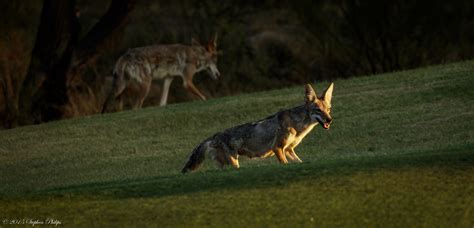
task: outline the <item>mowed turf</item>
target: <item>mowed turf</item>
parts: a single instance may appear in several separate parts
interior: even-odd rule
[[[193,147],[216,132],[232,126],[264,118],[282,109],[294,107],[303,103],[304,86],[189,103],[75,119],[19,128],[0,132],[0,222],[15,219],[57,219],[64,225],[94,225],[217,226],[288,226],[293,225],[322,226],[445,227],[474,227],[474,61],[464,62],[401,72],[335,81],[333,104],[333,124],[329,132],[317,126],[296,149],[304,164],[279,165],[275,156],[264,160],[240,158],[241,169],[218,170],[209,159],[198,172],[185,175],[179,173]],[[318,95],[330,83],[318,81],[315,85]]]

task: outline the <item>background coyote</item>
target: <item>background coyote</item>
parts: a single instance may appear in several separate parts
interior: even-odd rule
[[[124,102],[127,102],[133,109],[140,108],[148,94],[153,79],[157,79],[164,80],[163,85],[160,106],[166,105],[170,86],[172,81],[175,76],[180,76],[183,80],[183,85],[187,90],[196,95],[203,100],[207,98],[196,88],[192,81],[195,73],[205,70],[215,79],[219,78],[220,73],[216,66],[217,62],[217,44],[215,35],[205,46],[201,45],[194,39],[192,39],[192,45],[173,44],[169,45],[156,45],[131,49],[118,59],[113,72],[114,78],[112,90],[107,99],[103,108],[103,112],[107,112],[113,104],[114,108],[122,111]]]
[[[239,165],[238,159],[239,155],[244,155],[252,158],[257,157],[264,158],[275,155],[282,164],[288,163],[287,157],[296,162],[302,162],[295,152],[294,149],[302,140],[318,123],[325,129],[329,129],[332,119],[330,115],[331,109],[331,103],[333,88],[332,82],[320,98],[308,83],[305,87],[305,104],[279,112],[260,121],[245,124],[224,130],[205,140],[193,150],[186,164],[182,170],[183,173],[197,169],[203,161],[206,153],[209,153],[221,168],[229,164],[238,169]]]

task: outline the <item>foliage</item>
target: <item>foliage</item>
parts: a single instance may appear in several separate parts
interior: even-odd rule
[[[86,69],[75,87],[75,94],[71,96],[72,104],[67,111],[69,117],[93,114],[97,112],[110,89],[112,78],[111,72],[117,58],[129,48],[155,44],[180,43],[189,44],[192,36],[204,42],[217,32],[219,38],[218,45],[222,52],[218,64],[223,77],[217,81],[212,80],[204,72],[195,77],[196,85],[209,97],[218,97],[299,85],[308,82],[388,72],[473,58],[474,22],[474,4],[469,0],[441,1],[362,1],[348,0],[330,1],[324,0],[312,1],[308,0],[296,1],[276,0],[256,1],[220,1],[216,0],[200,1],[181,0],[177,1],[142,1],[137,3],[125,31],[109,40],[102,56]],[[41,2],[37,1],[2,2],[0,9],[5,18],[2,22],[0,41],[23,58],[22,63],[27,64],[38,24]],[[81,12],[79,20],[82,26],[82,39],[106,10],[109,2],[84,0],[78,0],[77,5]],[[197,99],[182,88],[180,80],[174,80],[169,99],[171,103]],[[161,81],[153,84],[151,94],[144,104],[149,106],[156,105],[159,101]],[[8,35],[21,33],[23,45],[9,42]],[[6,101],[0,103],[1,117],[5,120]],[[16,65],[3,58],[1,66]],[[7,53],[7,48],[0,51]]]

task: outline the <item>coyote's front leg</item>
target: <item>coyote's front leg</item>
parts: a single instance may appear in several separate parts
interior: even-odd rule
[[[286,148],[285,152],[288,157],[293,161],[297,162],[302,163],[302,161],[295,152],[293,148],[287,147],[289,148]]]
[[[184,72],[183,79],[183,85],[185,89],[186,89],[193,94],[197,96],[202,100],[206,100],[206,97],[197,89],[193,83],[193,77],[196,72],[196,70],[195,66],[187,66]]]
[[[282,148],[278,147],[273,150],[273,151],[276,155],[278,159],[280,162],[280,163],[284,164],[288,164],[288,163],[285,153],[284,153]]]
[[[173,77],[169,76],[171,77],[166,77],[163,82],[162,93],[160,102],[160,106],[164,106],[168,103],[167,102],[169,91],[170,86],[173,80]]]
[[[296,154],[290,144],[293,141],[297,134],[297,131],[292,127],[285,127],[284,125],[288,125],[289,119],[286,115],[282,115],[282,120],[284,120],[280,123],[283,125],[279,128],[277,133],[276,148],[273,149],[273,151],[277,156],[277,157],[281,163],[286,164],[288,163],[287,156],[293,161],[302,162],[301,160]]]

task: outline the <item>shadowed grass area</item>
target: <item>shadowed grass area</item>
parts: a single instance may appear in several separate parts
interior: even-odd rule
[[[144,224],[189,226],[193,225],[234,226],[274,225],[279,226],[297,225],[392,226],[454,226],[469,227],[474,224],[474,98],[474,61],[460,63],[381,75],[336,81],[333,102],[333,126],[328,132],[318,127],[306,137],[296,151],[305,163],[281,166],[274,157],[263,160],[241,158],[241,170],[217,170],[209,159],[197,173],[185,175],[179,173],[189,153],[202,140],[216,132],[235,125],[264,118],[274,112],[302,104],[304,91],[303,86],[199,102],[194,102],[90,117],[19,128],[0,132],[0,204],[0,218],[53,218],[61,220],[63,224],[94,225],[139,225]],[[328,83],[316,83],[316,89],[319,94]]]
[[[304,180],[308,178],[316,178],[331,175],[344,175],[360,171],[371,172],[383,169],[392,169],[430,166],[455,166],[461,169],[469,168],[474,162],[474,153],[470,153],[474,149],[474,145],[468,145],[463,148],[448,148],[434,152],[432,151],[421,153],[409,153],[399,156],[358,157],[353,159],[345,159],[298,164],[281,167],[276,166],[256,167],[243,168],[238,170],[231,170],[224,172],[217,170],[204,173],[199,173],[193,176],[189,175],[174,175],[154,177],[146,179],[125,180],[113,182],[89,183],[82,185],[76,185],[63,188],[54,188],[39,192],[40,197],[43,193],[56,194],[102,195],[117,198],[125,198],[159,196],[179,195],[197,192],[227,189],[242,189],[276,185]],[[448,152],[451,156],[444,156]]]

